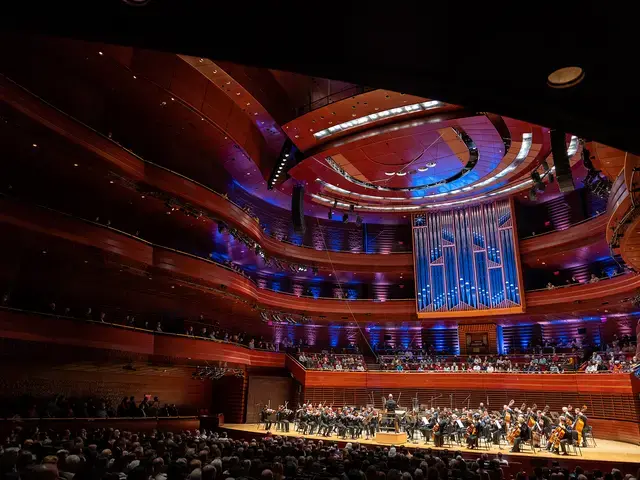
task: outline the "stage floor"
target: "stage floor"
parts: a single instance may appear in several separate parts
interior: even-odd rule
[[[596,439],[597,447],[582,448],[582,457],[570,454],[571,458],[592,461],[623,462],[640,464],[640,446],[627,443],[608,440]],[[500,450],[506,458],[522,456],[527,457],[544,457],[557,459],[569,457],[546,452],[537,450],[535,454],[527,450],[517,454],[509,453],[509,449],[505,447],[501,450],[497,448],[471,450],[465,447],[458,447],[454,444],[449,450],[458,450],[466,452],[497,454]],[[328,438],[316,435],[300,435],[296,432],[291,431],[289,433],[271,430],[272,435],[295,437],[302,437],[314,440],[333,441],[342,443],[352,441],[339,439],[335,436]],[[267,432],[263,429],[258,429],[258,424],[225,424],[222,428],[232,430],[263,435]],[[411,448],[433,448],[433,442],[426,444],[422,441],[418,444],[408,442],[394,446],[405,446]],[[374,440],[358,439],[359,444],[389,446],[378,443]]]

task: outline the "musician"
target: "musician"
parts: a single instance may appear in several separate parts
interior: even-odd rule
[[[385,406],[387,413],[394,413],[396,409],[397,405],[397,403],[394,399],[392,394],[388,394],[388,399]]]
[[[550,436],[547,450],[558,454],[560,449],[562,449],[563,455],[567,455],[566,445],[571,441],[573,432],[565,416],[560,416],[559,420],[559,424],[554,430]]]
[[[273,422],[272,419],[272,415],[275,411],[267,406],[264,406],[261,415],[263,420],[265,424],[265,430],[269,431],[271,427]]]
[[[480,416],[477,412],[471,419],[467,428],[467,442],[468,448],[473,449],[478,446],[478,438],[482,429],[482,425],[480,421]]]
[[[514,428],[519,428],[519,434],[515,437],[513,445],[511,452],[516,453],[520,452],[520,444],[529,440],[530,436],[530,429],[525,420],[523,416],[519,416],[517,422],[517,427]]]
[[[584,407],[582,409],[575,407],[575,421],[573,422],[572,429],[576,432],[577,436],[576,440],[581,444],[583,448],[587,448],[586,439],[584,433],[588,428],[586,415],[584,413]]]
[[[321,413],[319,417],[318,426],[318,435],[329,437],[330,433],[333,429],[331,420],[330,411],[330,407],[325,407]]]
[[[417,417],[413,412],[409,412],[403,420],[403,425],[407,435],[409,441],[413,441],[414,435],[417,425]]]
[[[448,424],[448,419],[445,414],[441,416],[440,415],[437,422],[434,426],[433,432],[434,438],[434,445],[437,447],[443,447],[444,443],[444,437],[446,428]]]
[[[284,431],[288,431],[288,421],[287,419],[287,424],[285,428],[285,421],[286,417],[284,414],[284,406],[280,405],[277,410],[275,415],[276,421],[276,430]]]
[[[575,420],[571,411],[571,405],[567,406],[569,407],[562,407],[563,415],[565,417],[566,421],[568,424],[572,424]]]
[[[430,441],[433,431],[435,425],[438,417],[436,413],[434,413],[429,416],[429,418],[425,417],[421,418],[421,424],[419,429],[425,439],[425,443],[428,443]]]

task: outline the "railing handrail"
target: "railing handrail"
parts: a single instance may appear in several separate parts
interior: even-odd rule
[[[62,319],[114,328],[156,335],[178,337],[190,339],[204,340],[227,345],[231,345],[244,348],[250,351],[255,351],[277,353],[282,353],[284,352],[266,349],[261,349],[257,347],[251,348],[247,345],[241,343],[226,341],[221,339],[176,333],[162,331],[162,333],[154,329],[147,329],[133,326],[123,325],[106,321],[102,322],[97,320],[87,319],[44,312],[23,309],[1,305],[0,311],[5,311],[14,312],[27,315],[37,315],[43,317],[48,317],[58,319]],[[201,324],[203,325],[212,326],[214,325]],[[190,321],[187,323],[196,323]],[[276,344],[273,342],[266,342],[271,343]]]
[[[632,272],[618,272],[611,276],[597,277],[599,281],[597,282],[591,282],[589,281],[581,283],[582,282],[559,285],[554,285],[553,288],[549,288],[545,287],[531,290],[526,290],[525,293],[529,293],[545,291],[551,291],[571,287],[581,286],[594,285],[601,281],[605,281],[613,279],[621,276],[630,274]]]
[[[47,210],[67,217],[76,220],[118,233],[134,240],[142,242],[153,248],[158,248],[169,251],[198,260],[204,261],[222,268],[234,274],[239,276],[253,284],[257,289],[269,291],[277,294],[293,296],[293,297],[317,300],[357,301],[377,302],[382,303],[392,301],[413,301],[413,298],[376,300],[378,299],[355,299],[327,297],[317,297],[305,295],[298,295],[294,293],[279,291],[267,288],[260,287],[255,280],[248,276],[242,275],[233,269],[223,264],[209,258],[200,256],[186,252],[170,247],[154,243],[137,236],[111,226],[106,225],[43,205],[35,204],[39,208]],[[6,195],[0,193],[0,196],[7,198]]]
[[[542,233],[521,237],[519,239],[520,241],[527,240],[544,236],[551,234],[565,231],[573,227],[586,223],[603,215],[607,213],[606,209],[603,211],[599,211],[594,215],[574,223],[568,225],[567,228],[559,229],[556,228]]]
[[[192,183],[225,200],[241,210],[242,212],[255,221],[255,218],[244,211],[243,207],[235,202],[226,194],[221,193],[202,183],[183,174],[149,160],[145,159],[125,146],[73,116],[62,110],[18,83],[0,73],[0,75],[13,84],[64,116],[88,129],[108,142],[120,148],[144,163],[156,167],[179,177]],[[312,246],[296,244],[292,242],[277,239],[276,237],[269,235],[261,228],[263,234],[279,242],[302,248],[318,251],[326,251],[340,253],[348,253],[358,255],[368,255],[377,253],[359,252],[355,252],[347,250],[330,250],[319,249]],[[411,252],[391,252],[388,254],[406,254]]]

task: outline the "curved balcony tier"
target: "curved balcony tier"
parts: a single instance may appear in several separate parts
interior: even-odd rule
[[[254,304],[271,309],[282,309],[311,316],[320,321],[351,321],[356,317],[370,321],[382,320],[396,323],[415,319],[415,303],[414,299],[381,301],[369,300],[346,300],[306,297],[281,293],[259,288],[249,279],[221,265],[205,259],[154,244],[113,229],[48,210],[11,202],[2,202],[0,221],[16,238],[37,236],[60,240],[65,254],[80,258],[84,254],[81,247],[117,257],[112,263],[118,269],[124,264],[134,271],[142,271],[154,277],[161,277],[185,287],[220,296],[229,296],[228,301],[236,301],[240,298],[249,305]],[[526,318],[530,321],[549,319],[549,315],[568,314],[572,315],[595,314],[603,307],[616,312],[627,307],[633,293],[640,285],[640,276],[630,273],[596,283],[584,284],[549,290],[526,293],[527,314],[505,316],[499,320],[510,323]],[[488,321],[482,317],[472,321],[477,322]]]
[[[158,165],[145,161],[114,142],[41,101],[3,78],[0,78],[0,98],[18,111],[62,136],[86,149],[95,155],[95,159],[105,163],[107,168],[116,171],[130,180],[166,193],[205,211],[214,217],[243,232],[259,244],[267,253],[284,260],[336,271],[407,273],[413,270],[413,259],[411,253],[375,254],[364,254],[341,252],[330,252],[284,243],[264,233],[258,221],[226,197],[199,183]]]

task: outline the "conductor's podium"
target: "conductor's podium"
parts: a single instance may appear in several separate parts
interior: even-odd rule
[[[376,434],[375,440],[381,444],[398,445],[403,444],[407,442],[407,432],[387,432],[381,431]]]

